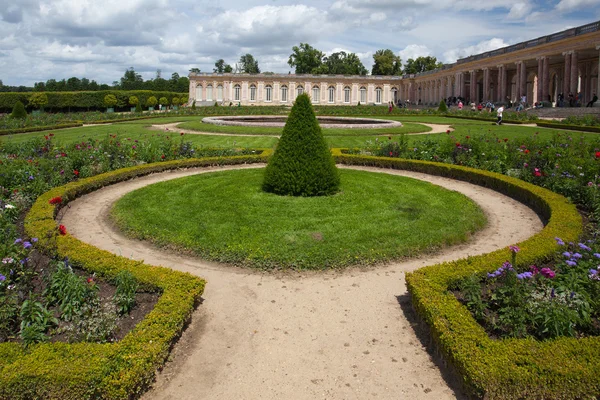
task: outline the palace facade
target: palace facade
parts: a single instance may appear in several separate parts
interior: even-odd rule
[[[414,75],[394,76],[370,76],[271,74],[232,74],[190,73],[189,102],[196,101],[197,105],[227,104],[258,105],[291,105],[296,96],[302,93],[309,94],[314,104],[331,105],[384,104],[389,102],[408,101],[412,103],[437,104],[443,98],[460,97],[469,102],[491,101],[497,103],[513,102],[525,96],[527,103],[546,102],[557,103],[561,94],[568,103],[569,94],[579,97],[583,106],[595,95],[600,93],[600,81],[598,77],[600,66],[600,21],[492,51],[460,59],[455,63],[445,65],[439,69]],[[600,106],[600,100],[594,105]]]

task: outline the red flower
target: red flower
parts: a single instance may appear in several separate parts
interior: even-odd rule
[[[446,132],[448,135],[450,132],[449,128]]]
[[[530,152],[529,148],[528,150],[527,148],[524,152],[525,154],[529,154]]]
[[[59,196],[60,197],[55,197],[49,200],[49,204],[55,205],[53,204],[60,204],[62,202],[62,198]]]
[[[161,155],[161,159],[165,159],[165,155],[163,155],[165,154]]]
[[[504,142],[507,142],[509,139],[508,138],[504,138]]]
[[[73,170],[74,175],[77,176],[79,175],[79,171],[77,170]]]
[[[49,140],[49,137],[48,136],[44,136],[46,140]]]
[[[542,174],[539,169],[540,168],[535,168],[534,171],[534,176],[538,177],[542,176]]]
[[[93,277],[89,277],[88,279],[87,277],[87,283],[94,283],[94,279]]]
[[[52,137],[55,135],[52,133],[50,133],[49,136]]]
[[[595,153],[595,156],[597,159],[600,158],[600,151],[599,151]]]
[[[63,225],[59,225],[58,229],[61,236],[62,235],[66,235],[67,231],[65,226]]]
[[[456,142],[456,147],[460,147],[462,145],[458,142]]]
[[[470,136],[466,136],[466,139],[470,139]]]
[[[180,135],[183,136],[184,134],[184,132],[181,132]]]
[[[392,150],[391,152],[390,150],[389,155],[392,156],[393,154]]]

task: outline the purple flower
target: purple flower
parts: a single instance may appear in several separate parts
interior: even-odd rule
[[[38,242],[38,238],[34,238],[36,237],[32,238],[31,240],[33,243],[37,243]]]
[[[31,174],[29,177],[29,180],[34,180],[34,178]]]
[[[6,280],[6,277],[4,275],[0,274],[0,282],[2,282]]]
[[[22,241],[22,239],[18,238],[14,241],[14,244],[21,243]]]
[[[581,249],[587,251],[591,251],[592,249],[588,246],[583,243],[580,243],[578,244]]]
[[[561,254],[567,258],[571,258],[572,254],[569,252],[564,252]]]
[[[574,260],[568,260],[567,259],[566,264],[572,267],[577,265],[577,262]]]
[[[600,258],[600,253],[595,253],[593,254],[596,258]]]
[[[564,241],[560,238],[559,237],[555,237],[555,239],[558,245],[564,246],[565,245]]]
[[[512,245],[510,247],[509,245],[509,250],[514,253],[518,253],[520,250],[520,248],[518,246]]]
[[[579,253],[574,253],[573,252],[572,257],[578,259],[582,258],[582,255]]]
[[[27,241],[23,243],[23,247],[26,249],[33,247],[31,246],[33,245],[29,242]]]
[[[551,297],[554,298],[555,296],[555,290],[556,289],[552,288],[551,293]]]
[[[521,280],[524,279],[529,279],[533,278],[533,273],[529,271],[527,271],[516,275],[517,278]]]

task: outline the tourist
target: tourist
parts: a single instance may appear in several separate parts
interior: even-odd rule
[[[497,109],[497,125],[501,125],[502,124],[502,120],[504,108],[505,107],[501,106]]]
[[[598,97],[594,92],[593,97],[591,101],[587,103],[586,107],[593,107],[594,103],[598,100]]]
[[[392,113],[393,107],[393,102],[390,101],[388,104],[388,113]]]
[[[480,102],[477,106],[477,109],[480,113],[483,109],[483,106]]]
[[[461,110],[463,109],[463,105],[462,101],[459,100],[458,105],[458,109]]]

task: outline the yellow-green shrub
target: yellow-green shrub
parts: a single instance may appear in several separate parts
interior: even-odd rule
[[[79,343],[74,344],[58,343],[39,344],[25,348],[16,343],[0,343],[0,399],[32,399],[37,398],[66,400],[73,399],[126,399],[137,398],[154,377],[156,370],[162,366],[173,343],[181,333],[204,289],[205,281],[192,275],[127,259],[82,242],[69,235],[61,236],[58,232],[55,218],[59,206],[48,204],[51,198],[59,196],[63,199],[60,207],[82,195],[107,185],[142,175],[173,169],[262,162],[266,161],[266,155],[221,158],[188,159],[150,164],[127,168],[80,180],[52,190],[39,197],[26,217],[25,228],[29,237],[37,237],[43,249],[60,257],[68,257],[71,263],[109,279],[114,278],[119,271],[125,269],[131,272],[144,289],[160,293],[159,299],[153,310],[130,332],[120,342],[109,344]]]
[[[406,280],[415,310],[429,327],[435,343],[461,377],[466,388],[474,394],[489,399],[565,399],[594,398],[600,395],[600,380],[597,373],[600,369],[600,338],[594,337],[580,339],[564,338],[540,342],[532,339],[513,339],[493,340],[449,290],[462,278],[475,274],[481,275],[494,270],[511,256],[509,249],[501,249],[491,253],[425,267],[408,274]],[[421,161],[376,157],[343,155],[335,152],[338,163],[410,170],[462,180],[488,187],[514,198],[530,206],[547,222],[543,230],[519,244],[520,250],[517,267],[522,267],[548,259],[559,249],[554,237],[559,237],[566,241],[576,241],[582,232],[582,220],[575,207],[563,197],[540,187],[500,174],[458,166]]]

